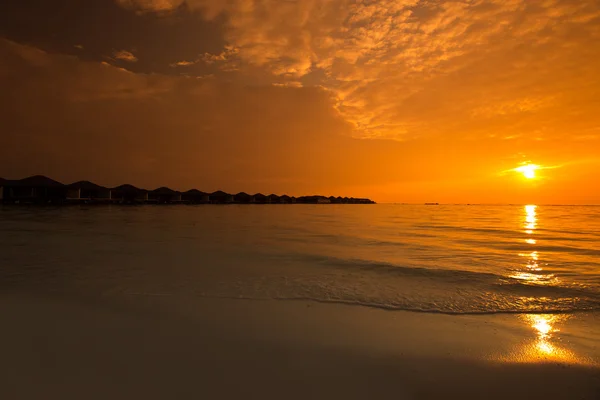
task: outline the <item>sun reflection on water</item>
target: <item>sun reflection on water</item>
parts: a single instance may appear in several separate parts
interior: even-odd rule
[[[569,317],[565,315],[545,315],[527,315],[523,317],[528,324],[534,331],[536,335],[535,343],[525,351],[526,359],[533,360],[546,360],[553,361],[574,362],[575,358],[573,354],[553,343],[555,334],[560,331],[557,327],[557,324],[564,323]]]
[[[559,326],[563,325],[572,316],[564,314],[535,314],[530,315],[522,315],[518,318],[523,321],[532,331],[530,335],[533,334],[533,340],[529,338],[525,340],[523,344],[517,347],[511,353],[495,358],[503,362],[518,363],[554,363],[588,365],[596,365],[595,361],[586,357],[582,357],[569,349],[562,344],[559,335],[560,331]]]
[[[557,315],[524,315],[526,321],[535,331],[537,337],[534,347],[528,351],[530,356],[542,357],[546,358],[557,355],[561,352],[551,341],[552,337],[554,333],[560,331],[555,327],[556,323],[565,318]],[[524,269],[515,273],[510,277],[524,281],[530,284],[549,285],[556,283],[557,279],[551,274],[544,274],[539,262],[540,258],[540,253],[536,250],[526,253],[520,253],[519,256],[527,259]],[[524,209],[524,228],[527,235],[531,236],[535,235],[538,224],[537,205],[527,205]],[[537,245],[537,240],[530,237],[525,240],[526,244]]]
[[[525,342],[515,348],[510,354],[499,357],[501,361],[524,363],[542,363],[546,362],[576,364],[590,364],[590,360],[578,356],[560,343],[559,329],[571,316],[564,314],[528,314],[518,316],[533,332],[526,335]],[[525,235],[523,239],[527,249],[518,253],[518,257],[523,260],[517,268],[511,271],[509,277],[526,285],[547,286],[554,286],[560,283],[559,278],[546,270],[548,264],[544,262],[546,257],[538,248],[538,228],[539,224],[538,207],[534,205],[526,205],[523,210],[519,223]],[[550,299],[542,297],[541,293],[534,299],[542,304]]]
[[[525,232],[530,235],[534,234],[535,230],[537,227],[537,206],[535,205],[529,205],[525,206],[525,214],[526,212],[525,221]]]
[[[540,265],[540,253],[536,250],[526,253],[518,253],[519,257],[526,258],[527,260],[524,266],[519,270],[510,275],[511,278],[516,279],[528,284],[545,285],[554,285],[559,281],[553,274],[543,273],[543,269]],[[528,205],[524,207],[524,221],[523,226],[528,237],[524,241],[530,245],[537,245],[537,240],[531,237],[536,234],[538,223],[537,205]]]

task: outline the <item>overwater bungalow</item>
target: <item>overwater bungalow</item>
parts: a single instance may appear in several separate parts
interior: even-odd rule
[[[166,187],[160,187],[160,188],[153,190],[148,193],[148,201],[152,203],[164,204],[168,204],[177,203],[182,201],[182,194],[179,192]]]
[[[267,202],[267,196],[266,196],[261,193],[258,193],[253,196],[255,204],[266,204]]]
[[[143,203],[148,201],[148,191],[144,189],[141,189],[129,184],[124,184],[112,189],[111,190],[113,202],[114,201],[124,204],[130,204]]]
[[[2,201],[10,203],[36,203],[40,204],[49,203],[63,203],[66,198],[66,185],[41,175],[34,176],[19,180],[5,180],[1,183],[2,187]]]
[[[203,192],[196,189],[192,189],[183,193],[182,194],[182,201],[187,203],[194,204],[207,204],[211,201],[208,193]]]
[[[2,178],[0,178],[0,202],[4,201],[3,200],[4,194],[4,187],[6,180]]]
[[[322,196],[314,195],[312,196],[305,196],[299,197],[297,202],[303,204],[330,204],[331,202],[329,198]]]
[[[234,202],[240,204],[250,204],[254,203],[254,196],[248,194],[244,192],[240,192],[234,196]]]
[[[301,196],[297,198],[297,203],[302,204],[309,204],[310,202],[310,196]]]
[[[272,195],[267,196],[267,203],[272,204],[279,204],[281,203],[281,199],[280,196],[274,194],[270,194]]]
[[[104,187],[88,181],[78,181],[67,186],[67,200],[71,201],[88,202],[109,202],[111,199],[111,189]]]
[[[281,203],[286,204],[291,204],[292,202],[292,197],[291,197],[287,195],[282,195],[280,199]]]
[[[41,204],[81,203],[156,204],[173,204],[177,203],[196,204],[229,204],[233,203],[242,204],[324,204],[334,203],[355,204],[375,204],[368,198],[328,197],[317,195],[297,197],[272,194],[266,196],[261,193],[253,195],[243,192],[233,195],[219,190],[210,194],[194,189],[183,193],[164,187],[150,191],[128,184],[124,184],[114,188],[109,188],[101,186],[89,181],[80,181],[67,185],[61,183],[44,176],[38,175],[19,180],[8,180],[0,177],[0,202],[16,204]]]
[[[358,198],[357,200],[358,204],[373,204],[375,203],[371,200],[366,198]]]
[[[230,204],[234,202],[234,196],[230,194],[226,193],[222,191],[217,191],[213,193],[212,192],[209,196],[211,205],[212,204]]]

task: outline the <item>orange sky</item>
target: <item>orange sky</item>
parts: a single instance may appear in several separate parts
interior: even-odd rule
[[[67,183],[85,178],[107,186],[128,183],[150,188],[166,185],[175,189],[190,189],[336,195],[370,197],[379,202],[418,202],[600,204],[600,33],[600,4],[594,0],[427,0],[90,0],[84,7],[67,0],[29,0],[19,5],[0,5],[0,83],[1,87],[0,176],[8,179],[43,173]],[[511,170],[527,163],[543,166],[531,180]]]

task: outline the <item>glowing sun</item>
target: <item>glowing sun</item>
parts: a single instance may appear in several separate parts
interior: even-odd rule
[[[536,171],[541,168],[540,167],[540,166],[533,164],[529,164],[516,168],[515,171],[518,172],[522,173],[525,178],[530,179],[534,179],[536,176]]]

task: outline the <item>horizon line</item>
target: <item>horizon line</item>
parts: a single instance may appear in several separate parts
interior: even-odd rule
[[[557,203],[532,203],[534,202],[526,203],[476,203],[478,202],[469,203],[465,202],[465,203],[458,202],[440,203],[416,202],[379,202],[376,204],[383,205],[426,205],[431,207],[440,206],[456,205],[467,206],[532,206],[574,206],[591,207],[600,206],[600,203],[594,204],[580,203],[582,204],[564,203],[565,204]]]

